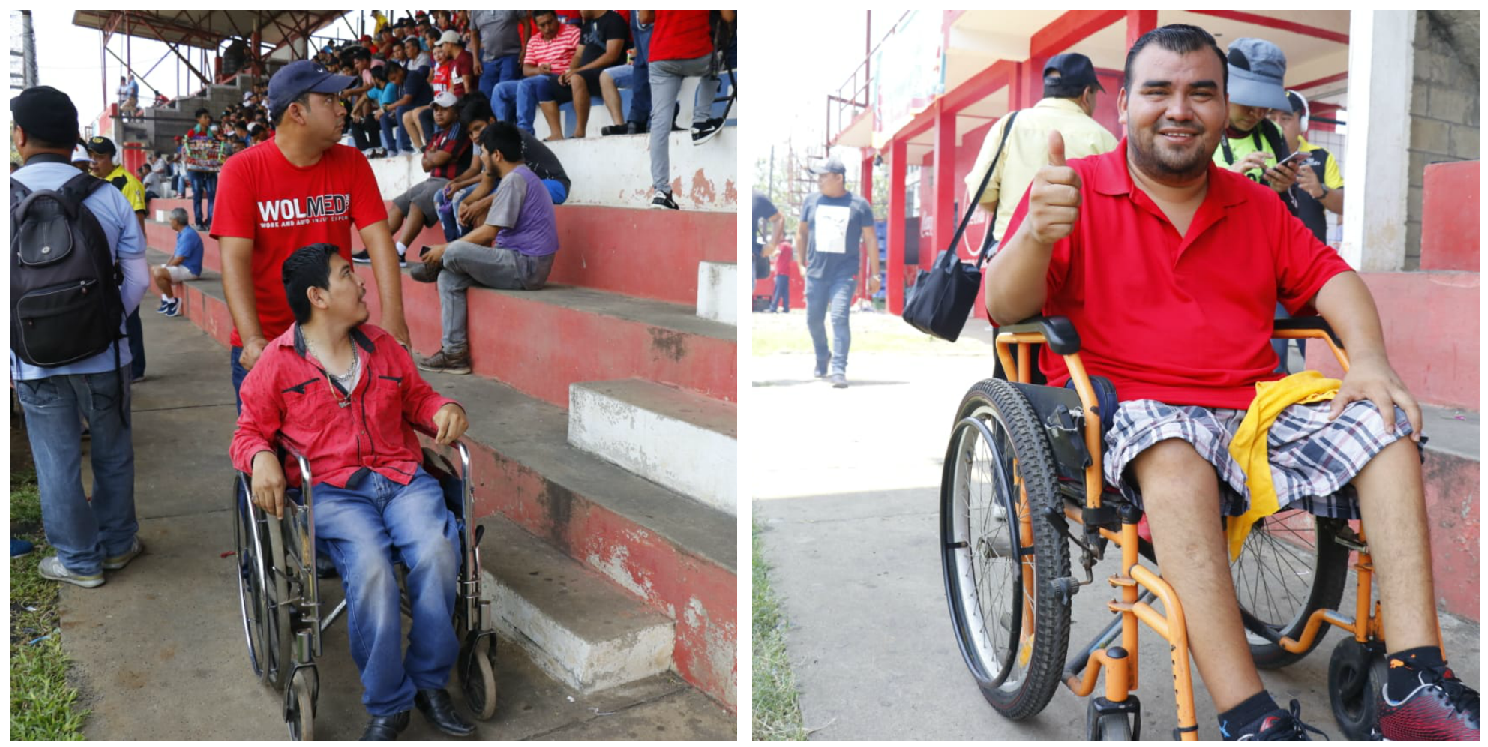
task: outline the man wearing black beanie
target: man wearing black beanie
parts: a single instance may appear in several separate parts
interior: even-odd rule
[[[40,562],[41,576],[91,589],[104,583],[103,570],[119,570],[143,551],[135,512],[132,431],[129,421],[131,352],[117,341],[125,336],[122,323],[115,340],[102,352],[60,366],[34,365],[26,361],[41,359],[30,342],[67,348],[53,335],[32,339],[12,328],[11,376],[24,412],[40,490],[44,531],[57,554]],[[58,190],[75,177],[92,189],[81,204],[96,219],[110,254],[109,265],[117,261],[124,275],[119,291],[123,317],[135,311],[148,285],[145,242],[140,226],[124,194],[72,166],[69,159],[78,140],[77,109],[65,94],[50,86],[30,87],[11,100],[13,144],[25,164],[11,176],[32,194],[45,190]],[[81,483],[81,425],[86,419],[91,431],[91,463],[96,486],[90,503]],[[27,282],[45,269],[21,268],[12,256],[12,288],[28,288]],[[39,328],[49,320],[39,314],[33,321]],[[104,250],[84,245],[76,251]],[[80,338],[92,330],[77,329]]]

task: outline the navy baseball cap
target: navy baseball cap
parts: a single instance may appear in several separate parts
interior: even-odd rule
[[[112,156],[116,154],[117,150],[115,145],[111,139],[101,136],[95,136],[88,139],[85,146],[88,152],[100,155]]]
[[[1072,94],[1078,94],[1092,86],[1104,93],[1091,61],[1087,56],[1077,53],[1062,53],[1049,58],[1042,71],[1045,87]],[[1050,75],[1057,72],[1057,76]]]
[[[274,74],[269,82],[268,93],[271,110],[276,114],[285,110],[288,105],[306,93],[337,94],[354,84],[356,79],[350,76],[339,75],[328,72],[324,66],[311,60],[298,60],[287,65]]]
[[[846,168],[838,156],[832,156],[825,161],[822,165],[809,168],[810,172],[816,175],[820,175],[828,173],[842,174],[846,175]]]

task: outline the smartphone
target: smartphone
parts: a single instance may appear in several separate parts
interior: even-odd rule
[[[1297,151],[1278,162],[1276,165],[1278,167],[1286,164],[1296,162],[1299,166],[1302,161],[1306,159],[1309,154],[1307,152]]]
[[[421,260],[428,252],[430,248],[428,245],[424,245],[419,251],[418,255]]]

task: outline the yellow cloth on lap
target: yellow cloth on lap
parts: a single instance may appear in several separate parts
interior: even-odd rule
[[[1340,380],[1324,377],[1317,371],[1304,371],[1277,381],[1257,382],[1256,396],[1230,443],[1229,452],[1245,473],[1250,501],[1246,513],[1229,521],[1227,533],[1231,560],[1236,559],[1253,524],[1279,510],[1278,499],[1271,476],[1268,448],[1269,429],[1278,416],[1290,405],[1314,403],[1333,399],[1341,384]]]

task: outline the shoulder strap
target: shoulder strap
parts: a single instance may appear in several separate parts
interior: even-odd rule
[[[968,208],[960,223],[948,247],[948,251],[954,254],[955,248],[979,203],[981,197],[984,193],[996,168],[1007,139],[1014,125],[1018,110],[1009,114],[992,161],[977,191],[969,203]],[[986,260],[986,247],[990,245],[990,241],[984,241],[984,246],[978,254],[977,263],[978,267]],[[988,230],[989,237],[995,225],[995,220]]]

